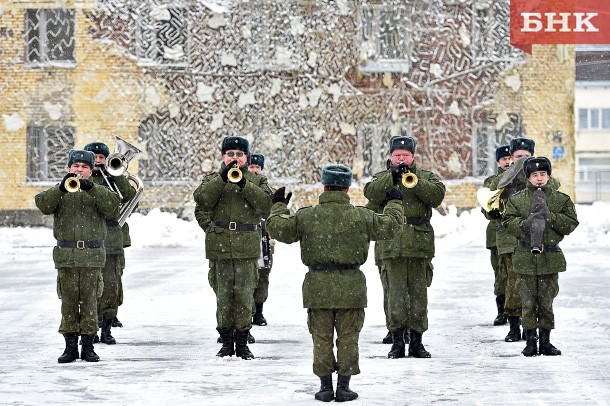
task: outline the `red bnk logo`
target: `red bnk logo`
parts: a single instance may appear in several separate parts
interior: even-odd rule
[[[530,54],[533,44],[610,44],[610,0],[511,0],[510,37],[511,44]]]

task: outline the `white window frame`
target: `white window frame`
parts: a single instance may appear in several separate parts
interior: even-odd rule
[[[601,131],[610,132],[610,108],[579,108],[578,113],[578,131]],[[597,122],[595,126],[593,124],[593,112],[596,112],[597,116]],[[586,118],[584,124],[582,120],[581,113],[586,110]],[[604,123],[604,114],[608,115],[607,121],[608,122]]]
[[[23,38],[24,42],[24,65],[27,67],[39,67],[50,66],[71,68],[76,66],[75,54],[76,50],[75,21],[75,10],[63,8],[35,9],[31,8],[24,11],[24,34]],[[48,40],[47,31],[47,24],[50,13],[58,13],[63,12],[70,19],[71,29],[71,40],[74,44],[71,54],[68,59],[58,59],[54,60],[49,58]],[[37,35],[38,45],[38,52],[40,56],[40,60],[30,60],[31,49],[28,40],[29,28],[33,25],[30,19],[30,13],[37,13],[39,20],[37,26],[33,28]]]

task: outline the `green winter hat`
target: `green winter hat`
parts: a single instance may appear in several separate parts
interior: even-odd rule
[[[70,167],[73,163],[77,162],[81,162],[89,165],[92,170],[94,168],[95,156],[94,152],[83,150],[70,150],[68,154],[68,167]]]
[[[221,152],[224,153],[229,150],[242,150],[245,154],[249,155],[249,144],[248,140],[242,137],[236,136],[228,136],[223,139],[221,148]]]
[[[322,171],[322,176],[321,183],[326,186],[335,186],[339,187],[346,188],[350,186],[352,182],[352,171],[347,167],[343,165],[337,164],[331,164],[324,167]]]
[[[95,154],[103,154],[106,158],[110,155],[110,151],[109,147],[105,144],[101,142],[91,142],[84,147],[84,150],[93,152]]]

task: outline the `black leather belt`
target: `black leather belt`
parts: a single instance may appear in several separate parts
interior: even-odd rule
[[[119,226],[119,222],[116,220],[107,220],[106,223],[107,226],[110,227],[114,227]]]
[[[542,251],[555,252],[560,251],[560,248],[558,244],[550,245],[544,245],[543,243],[542,250]],[[530,249],[532,248],[531,244],[524,241],[519,240],[518,243],[519,247],[524,248]]]
[[[213,221],[215,222],[211,222],[211,227],[216,228],[221,228],[228,229],[234,231],[256,231],[260,225],[256,224],[242,224],[234,222],[219,222]]]
[[[426,218],[408,217],[405,216],[404,219],[404,224],[419,225],[425,224],[429,224],[430,222],[430,220]]]
[[[57,240],[57,247],[66,248],[76,248],[80,249],[91,248],[104,248],[104,240],[96,241],[73,241]]]
[[[320,265],[314,265],[308,266],[308,267],[310,271],[333,270],[342,270],[351,269],[358,270],[360,269],[360,265],[354,264],[324,264]]]

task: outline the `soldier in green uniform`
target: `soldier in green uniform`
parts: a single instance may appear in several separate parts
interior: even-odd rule
[[[529,181],[525,189],[509,198],[502,222],[507,231],[518,239],[518,244],[513,255],[514,272],[516,273],[516,283],[522,303],[523,325],[526,335],[526,346],[522,353],[526,356],[540,355],[561,355],[561,351],[554,347],[550,342],[550,330],[554,328],[554,320],[553,301],[559,292],[558,273],[566,270],[565,258],[558,244],[579,225],[574,204],[568,196],[550,185],[551,163],[546,157],[531,157],[524,164],[524,171]],[[540,345],[539,352],[536,346],[536,327],[539,328]]]
[[[507,317],[509,325],[509,331],[505,338],[505,342],[515,342],[520,340],[522,336],[520,328],[521,308],[521,302],[519,293],[515,286],[516,282],[516,273],[513,272],[513,267],[512,256],[517,243],[516,237],[506,232],[503,226],[499,224],[497,230],[496,237],[496,241],[498,253],[498,272],[502,275],[506,275],[504,313]],[[515,138],[510,141],[510,150],[514,166],[522,164],[516,162],[520,159],[526,159],[534,154],[535,144],[533,140],[526,138]],[[519,171],[501,196],[506,206],[506,202],[511,195],[525,188],[527,182],[522,171]],[[491,190],[497,190],[500,183],[506,176],[506,171],[493,179],[489,186]]]
[[[258,276],[258,280],[256,288],[254,292],[254,298],[255,308],[252,323],[259,326],[267,326],[267,321],[263,314],[263,306],[268,297],[269,281],[269,277],[272,265],[273,249],[273,245],[269,238],[268,233],[262,237],[266,245],[268,258],[266,264],[264,259],[259,261]],[[265,162],[265,158],[263,154],[257,153],[251,154],[248,170],[253,173],[261,174],[264,168]],[[262,223],[266,221],[266,219],[262,219]]]
[[[106,220],[108,233],[105,240],[106,262],[102,272],[104,284],[103,293],[98,302],[98,316],[101,329],[100,342],[107,344],[116,344],[116,339],[112,336],[111,329],[118,312],[118,308],[122,301],[122,277],[125,264],[124,248],[125,244],[124,236],[130,237],[126,222],[121,228],[117,220]],[[113,176],[106,172],[105,163],[110,153],[109,147],[101,142],[93,142],[86,145],[84,149],[95,153],[95,165],[91,179],[95,183],[106,187],[118,194],[123,206],[135,197],[136,191],[125,175]]]
[[[507,275],[505,269],[500,273],[498,251],[496,240],[496,235],[499,221],[501,220],[501,214],[498,209],[494,209],[488,212],[482,208],[482,212],[489,221],[486,230],[486,248],[490,250],[490,256],[492,268],[494,271],[494,294],[496,297],[497,315],[493,323],[495,325],[503,325],[507,323],[507,318],[504,312],[505,296]],[[498,165],[497,173],[489,177],[484,180],[483,187],[489,188],[492,184],[502,173],[508,169],[512,161],[509,145],[502,145],[496,149],[495,153],[496,161]]]
[[[249,143],[245,138],[234,136],[224,138],[221,146],[222,162],[220,170],[216,173],[206,176],[194,193],[197,213],[209,216],[209,225],[203,225],[207,228],[205,245],[207,257],[210,263],[208,278],[217,298],[217,329],[221,336],[223,345],[216,356],[222,357],[236,354],[244,359],[255,358],[247,345],[247,338],[251,327],[254,291],[256,287],[258,267],[257,263],[261,248],[261,236],[260,225],[261,219],[271,208],[271,191],[265,177],[248,171]],[[241,171],[241,178],[231,176],[230,171],[237,168]]]
[[[393,345],[387,357],[392,358],[405,358],[405,337],[410,329],[409,356],[428,359],[431,355],[422,344],[422,335],[428,328],[427,307],[428,303],[427,288],[431,285],[433,273],[432,259],[435,251],[434,242],[434,231],[430,223],[432,209],[440,205],[445,195],[445,187],[433,172],[420,169],[416,166],[414,154],[416,143],[413,137],[401,135],[391,138],[389,148],[392,167],[375,175],[371,181],[365,185],[364,194],[372,206],[379,210],[383,209],[385,202],[385,195],[394,185],[398,185],[404,196],[403,205],[405,215],[399,236],[392,240],[380,241],[380,257],[383,264],[382,275],[388,287],[388,328],[392,333]],[[403,184],[402,179],[407,173],[416,176],[417,181],[407,182],[408,187]]]
[[[107,234],[106,220],[118,218],[119,212],[119,198],[106,188],[96,185],[90,179],[95,160],[93,152],[81,150],[71,150],[68,159],[68,173],[59,184],[34,196],[36,205],[43,214],[54,216],[53,232],[58,244],[53,248],[53,259],[58,272],[57,285],[57,292],[62,304],[61,309],[62,317],[59,331],[64,337],[66,346],[64,352],[58,359],[58,363],[69,363],[78,358],[78,335],[82,340],[81,359],[90,362],[100,361],[98,355],[94,352],[93,339],[98,329],[97,302],[102,293],[103,283],[101,272],[106,260],[104,241]],[[77,177],[80,187],[69,193],[66,184],[74,181],[73,177]]]
[[[304,307],[308,309],[308,328],[312,335],[314,352],[313,371],[320,378],[321,387],[314,397],[322,401],[351,401],[359,396],[348,387],[351,376],[360,373],[358,343],[359,333],[364,323],[364,309],[367,305],[365,276],[359,268],[367,259],[370,240],[393,238],[403,218],[403,212],[400,202],[402,196],[398,188],[390,188],[384,197],[384,215],[377,214],[367,208],[351,206],[348,191],[352,178],[352,170],[342,165],[327,165],[322,172],[324,191],[319,198],[319,205],[303,208],[291,216],[287,206],[292,193],[285,196],[285,187],[277,189],[273,197],[274,204],[268,222],[269,233],[273,238],[288,244],[300,241],[302,262],[309,267],[302,287]],[[333,393],[332,374],[338,372],[337,391]],[[337,359],[333,352],[333,338],[335,329],[337,333]]]

